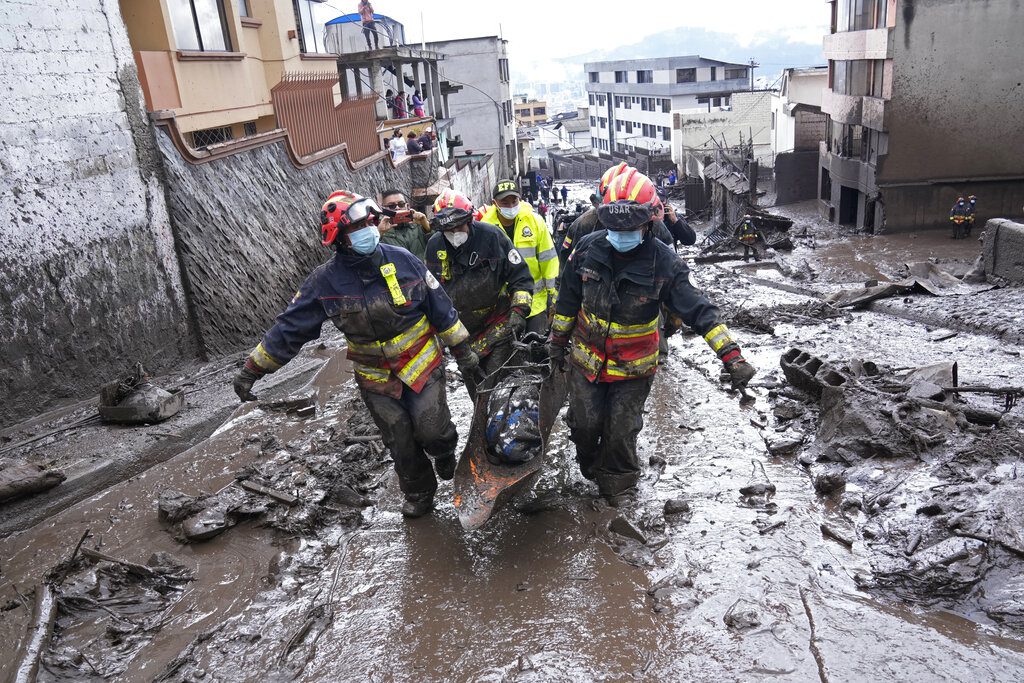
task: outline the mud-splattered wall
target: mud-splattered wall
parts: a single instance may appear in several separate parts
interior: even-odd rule
[[[330,257],[332,252],[320,245],[318,214],[324,198],[334,189],[346,189],[372,196],[389,186],[409,191],[412,162],[407,161],[394,168],[386,158],[353,172],[342,156],[336,156],[300,170],[289,159],[282,141],[196,166],[185,162],[167,134],[160,132],[157,139],[165,163],[170,210],[179,242],[181,263],[188,277],[190,297],[202,347],[209,354],[228,353],[256,343],[313,268]]]
[[[1018,0],[988,0],[970,3],[953,0],[904,0],[892,36],[893,65],[892,100],[886,104],[885,123],[890,134],[888,153],[879,163],[878,183],[913,181],[929,178],[1024,176],[1024,157],[1020,153],[1021,134],[1024,128],[1024,74],[1022,70],[1021,36],[1023,4]]]
[[[179,274],[170,231],[159,162],[141,102],[135,67],[116,0],[83,0],[71,4],[57,0],[39,0],[29,3],[0,0],[0,143],[0,359],[0,425],[69,399],[90,395],[119,368],[137,359],[158,372],[192,353]]]
[[[1024,283],[1024,224],[1002,219],[994,219],[988,221],[985,227],[984,250],[985,274],[1015,283]]]

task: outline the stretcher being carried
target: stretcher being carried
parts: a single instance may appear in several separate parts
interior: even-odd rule
[[[565,372],[549,372],[543,336],[529,332],[521,341],[511,341],[514,352],[502,367],[480,384],[475,401],[472,423],[467,443],[457,466],[454,479],[454,503],[464,530],[473,530],[482,527],[494,513],[518,492],[528,489],[538,477],[545,458],[549,435],[566,395]]]

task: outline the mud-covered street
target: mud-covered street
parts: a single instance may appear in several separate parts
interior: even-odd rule
[[[452,506],[450,483],[442,483],[434,515],[405,520],[394,474],[354,391],[340,336],[303,352],[293,376],[222,419],[215,410],[237,405],[228,385],[231,360],[196,370],[205,388],[194,394],[219,426],[189,448],[2,540],[1,661],[17,661],[44,577],[55,587],[54,629],[39,653],[39,680],[478,680],[939,680],[1019,680],[1024,664],[1024,562],[1021,410],[998,395],[935,392],[953,361],[959,386],[1019,387],[1022,347],[1004,339],[915,322],[888,313],[841,309],[770,285],[833,290],[872,278],[897,277],[901,261],[922,260],[941,248],[947,269],[968,268],[978,249],[973,243],[951,253],[941,236],[830,242],[821,226],[807,223],[810,233],[783,262],[806,261],[815,276],[791,278],[764,263],[753,273],[734,262],[694,264],[696,281],[728,309],[730,322],[758,372],[749,402],[726,390],[716,360],[697,336],[674,337],[649,401],[639,449],[647,465],[636,505],[610,508],[576,467],[563,419],[558,420],[540,483],[476,532],[463,532]],[[89,426],[22,447],[32,458],[72,459],[81,444],[117,444],[117,429]],[[452,364],[449,369],[450,401],[463,442],[471,405]],[[813,383],[819,362],[832,372],[824,390]],[[982,285],[955,298],[990,295]],[[932,365],[926,380],[906,372]],[[174,432],[174,419],[158,429]]]

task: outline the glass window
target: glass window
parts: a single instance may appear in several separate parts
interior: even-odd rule
[[[747,79],[747,68],[738,68],[728,69],[728,67],[725,71],[725,79],[729,80],[736,79]]]
[[[653,83],[653,70],[637,70],[636,73],[637,83]]]
[[[832,89],[835,93],[846,94],[847,90],[848,73],[849,61],[838,60],[832,62]]]
[[[318,35],[313,15],[312,4],[313,0],[293,0],[293,6],[296,17],[296,24],[299,30],[300,53],[316,53],[320,52],[322,37]]]
[[[589,99],[589,103],[590,105],[594,105],[595,103],[595,98],[593,94],[589,94],[588,99]]]
[[[710,100],[709,99],[708,97],[698,97],[697,99],[697,103],[700,104],[708,104]]]
[[[836,4],[836,20],[835,24],[837,32],[844,32],[849,30],[850,20],[850,4],[851,0],[839,0]]]
[[[222,0],[169,0],[168,7],[170,12],[177,48],[184,50],[217,51],[229,51],[231,45],[227,30],[223,9]]]
[[[671,103],[671,99],[666,98],[662,100],[662,113],[670,113]]]
[[[588,72],[589,80],[589,82],[594,83],[598,83],[599,81],[599,72]]]
[[[671,129],[668,127],[662,127],[662,136],[663,140],[667,141],[671,141]]]
[[[851,31],[864,30],[874,28],[875,0],[852,0]]]
[[[615,71],[615,83],[624,83],[628,82],[627,75],[627,71]]]
[[[249,0],[237,0],[237,5],[238,13],[240,17],[250,17]]]
[[[710,80],[712,81],[716,81],[717,79],[717,67],[711,67],[710,72]]]
[[[872,69],[871,90],[870,94],[874,97],[880,98],[883,97],[884,65],[884,60],[874,60]]]
[[[676,83],[683,83],[696,82],[696,68],[681,68],[676,70]]]

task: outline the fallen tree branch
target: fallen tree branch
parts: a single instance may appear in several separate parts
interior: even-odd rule
[[[8,680],[12,683],[34,683],[37,677],[41,655],[45,650],[51,637],[58,608],[57,594],[49,584],[43,583],[36,586],[33,615],[26,629],[26,635],[18,659],[18,663]]]

